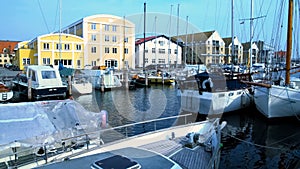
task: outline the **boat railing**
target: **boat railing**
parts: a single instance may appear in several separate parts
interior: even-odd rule
[[[193,115],[191,112],[190,114],[186,114],[155,119],[138,122],[110,128],[103,128],[99,130],[76,135],[74,136],[61,139],[61,143],[56,143],[55,145],[46,143],[43,145],[33,145],[27,148],[23,148],[16,146],[11,145],[11,151],[1,152],[0,157],[0,166],[12,167],[16,168],[24,166],[34,162],[38,163],[38,161],[45,161],[41,163],[48,163],[50,157],[52,157],[66,152],[70,152],[74,150],[80,149],[89,151],[90,146],[98,147],[97,146],[104,144],[103,138],[106,136],[102,133],[113,131],[123,130],[124,134],[120,134],[126,138],[129,137],[129,128],[134,126],[153,123],[153,130],[147,131],[143,131],[143,133],[154,131],[161,129],[157,125],[158,122],[160,122],[173,119],[177,119],[177,123],[179,120],[179,118],[183,118],[183,121],[179,121],[181,122],[176,125],[184,125],[189,123],[188,117]],[[118,140],[116,139],[109,141],[105,143]],[[138,134],[135,135],[138,136]],[[83,148],[86,147],[86,149]]]

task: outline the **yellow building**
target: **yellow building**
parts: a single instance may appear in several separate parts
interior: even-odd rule
[[[63,29],[63,33],[73,34],[82,37],[84,40],[85,47],[84,54],[84,62],[85,66],[101,66],[112,67],[116,69],[121,69],[125,67],[131,68],[135,68],[135,60],[134,56],[135,44],[135,25],[131,22],[121,17],[110,15],[102,14],[94,15],[83,18],[77,21]]]
[[[55,33],[57,34],[48,34],[40,36],[30,41],[22,42],[18,45],[18,49],[16,53],[17,59],[15,64],[19,66],[22,71],[25,65],[52,65],[57,68],[60,60],[65,67],[81,69],[85,68],[84,67],[84,40],[80,37],[74,35],[61,33],[63,34]]]

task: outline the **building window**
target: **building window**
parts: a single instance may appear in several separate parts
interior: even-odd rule
[[[168,49],[168,54],[171,54],[171,49]]]
[[[164,41],[159,41],[160,46],[164,46]]]
[[[177,49],[175,49],[174,52],[174,54],[177,54]]]
[[[152,63],[155,64],[156,62],[156,60],[154,59],[152,59]]]
[[[158,59],[158,63],[160,63],[164,64],[165,63],[165,59]]]
[[[46,65],[50,65],[50,58],[43,58],[43,64]]]
[[[23,58],[23,65],[30,65],[30,58]]]
[[[128,43],[128,37],[125,37],[124,40],[125,43]]]
[[[91,35],[91,40],[94,41],[96,41],[96,35],[94,34]]]
[[[92,23],[91,25],[91,29],[94,30],[96,30],[96,23]]]
[[[64,44],[65,50],[70,50],[70,45],[69,44],[65,44],[65,46]]]
[[[152,48],[152,53],[156,53],[156,52],[155,48]]]
[[[112,54],[113,53],[117,53],[117,48],[113,48]]]
[[[109,47],[105,47],[105,53],[109,53]]]
[[[77,60],[77,68],[81,68],[81,61],[79,60]]]
[[[112,36],[112,40],[113,42],[117,42],[117,37],[116,36]]]
[[[146,46],[145,51],[145,53],[148,53],[148,48]]]
[[[105,35],[105,41],[108,42],[109,40],[109,35]]]
[[[92,47],[91,49],[91,53],[96,53],[96,47]]]
[[[105,31],[109,31],[109,25],[105,24],[104,27]]]
[[[92,61],[91,64],[92,66],[96,66],[96,61]]]
[[[124,48],[124,53],[126,54],[130,53],[129,52],[128,48]]]
[[[81,45],[80,44],[76,44],[76,50],[80,51],[81,49]]]
[[[148,63],[148,58],[145,58],[145,63]]]
[[[56,44],[56,49],[58,50],[63,49],[61,48],[62,44]]]
[[[118,67],[118,64],[117,60],[105,60],[105,66],[109,68],[114,67]]]
[[[117,26],[116,25],[112,25],[112,31],[115,32],[117,31]]]
[[[44,50],[49,50],[49,43],[45,43],[43,44]]]
[[[159,52],[161,54],[165,54],[165,49],[161,49],[160,47]]]

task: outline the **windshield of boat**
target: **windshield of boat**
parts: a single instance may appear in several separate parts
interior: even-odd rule
[[[55,79],[56,77],[55,71],[42,71],[41,74],[42,74],[42,78],[45,79]]]

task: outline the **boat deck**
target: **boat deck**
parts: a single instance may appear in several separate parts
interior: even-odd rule
[[[184,147],[185,141],[184,137],[174,139],[170,140],[165,140],[148,144],[139,147],[141,148],[155,152],[166,156],[177,163],[178,164],[183,168],[193,169],[208,168],[210,160],[212,159],[212,153],[208,151],[205,150],[205,146],[196,146],[193,148]]]

